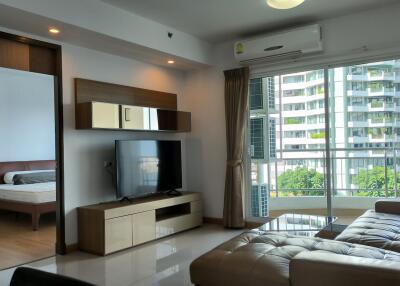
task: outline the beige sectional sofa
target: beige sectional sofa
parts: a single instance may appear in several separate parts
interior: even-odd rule
[[[247,231],[196,259],[190,266],[191,283],[201,286],[227,285],[238,286],[339,286],[400,285],[400,201],[380,201],[376,203],[375,210],[369,210],[352,224],[340,235],[334,240],[330,240],[313,237],[297,236],[282,232],[273,232]]]

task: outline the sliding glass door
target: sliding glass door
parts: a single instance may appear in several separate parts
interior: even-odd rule
[[[290,212],[312,214],[327,214],[326,198],[325,130],[324,70],[314,70],[299,73],[252,79],[250,83],[250,127],[251,183],[251,216],[256,217],[278,216],[281,214]]]
[[[398,183],[397,174],[397,149],[399,145],[397,136],[400,132],[400,92],[399,88],[400,78],[400,61],[392,60],[388,61],[376,62],[358,65],[339,67],[329,70],[330,126],[332,133],[330,137],[332,164],[332,188],[333,192],[332,211],[343,223],[348,223],[367,209],[373,208],[376,199],[397,196]]]
[[[249,152],[251,159],[250,173],[251,187],[248,196],[248,217],[275,217],[283,213],[296,213],[330,215],[336,216],[346,224],[369,208],[373,208],[374,202],[379,198],[397,196],[400,183],[397,172],[399,170],[398,161],[400,144],[398,140],[400,133],[400,61],[393,60],[357,65],[307,71],[290,74],[252,78],[250,84]]]

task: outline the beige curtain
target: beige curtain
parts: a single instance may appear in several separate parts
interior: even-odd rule
[[[226,126],[227,148],[227,158],[224,205],[224,226],[230,228],[242,228],[245,226],[243,206],[243,193],[245,186],[245,179],[243,161],[245,142],[245,137],[247,117],[248,98],[249,68],[241,68],[239,69],[224,71],[225,77],[225,106]]]

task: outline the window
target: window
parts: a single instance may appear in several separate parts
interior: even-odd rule
[[[285,145],[284,149],[291,150],[302,150],[306,149],[306,145],[304,144],[299,144],[295,145]]]
[[[305,103],[299,103],[295,104],[284,104],[284,108],[283,106],[284,111],[298,111],[305,110]]]
[[[283,90],[283,97],[288,97],[301,96],[305,96],[305,92],[304,89],[292,89],[288,90]]]
[[[350,82],[350,89],[354,91],[365,91],[366,89],[366,84],[364,82],[354,81],[352,82]]]
[[[304,131],[285,131],[284,133],[284,137],[287,138],[305,138],[306,136],[306,132]]]
[[[311,101],[307,103],[308,109],[311,110],[319,109],[323,109],[325,104],[324,101],[325,100],[313,100],[315,101]]]
[[[310,96],[320,95],[324,95],[324,85],[317,85],[319,86],[315,86],[308,88],[307,89],[307,95]]]
[[[365,113],[357,112],[350,112],[349,115],[349,120],[352,121],[361,122],[365,121],[366,117],[366,114]]]
[[[400,59],[358,65],[307,71],[261,78],[258,82],[263,82],[264,90],[267,86],[270,90],[263,94],[265,102],[274,102],[274,107],[260,115],[260,110],[251,112],[251,119],[262,116],[264,120],[262,124],[252,125],[254,129],[263,128],[263,135],[255,136],[262,131],[252,131],[252,187],[259,203],[252,206],[259,216],[264,216],[265,208],[261,202],[262,190],[266,190],[267,195],[271,201],[278,197],[274,204],[274,209],[287,212],[293,212],[285,203],[284,197],[297,197],[308,198],[313,196],[326,197],[328,193],[336,197],[371,197],[394,196],[394,173],[400,181],[400,92]],[[296,201],[297,208],[315,213],[317,209],[324,209],[323,205],[312,205],[311,201],[303,205],[301,200]],[[346,207],[350,204],[338,205],[343,200],[332,200],[332,210]],[[385,174],[389,179],[386,186],[381,184]],[[262,138],[264,144],[256,143],[256,137]],[[331,173],[327,174],[327,165],[329,161]],[[361,204],[354,209],[364,208]],[[264,156],[263,160],[253,158]],[[329,138],[326,137],[329,125]],[[400,189],[400,182],[396,188]]]
[[[307,81],[311,81],[315,80],[324,79],[324,71],[322,70],[316,70],[318,71],[314,71],[307,73],[306,77]]]
[[[349,106],[365,106],[365,102],[363,98],[353,97],[352,98],[348,98]]]
[[[287,76],[283,76],[283,83],[286,84],[299,83],[304,82],[304,75],[289,75]]]

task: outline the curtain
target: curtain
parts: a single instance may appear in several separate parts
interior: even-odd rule
[[[243,162],[244,156],[246,124],[247,120],[248,97],[249,71],[248,67],[239,69],[229,70],[224,72],[225,78],[225,106],[226,128],[227,150],[227,157],[226,172],[223,219],[225,228],[242,228],[245,226],[243,205],[243,195],[245,187],[245,179]]]

